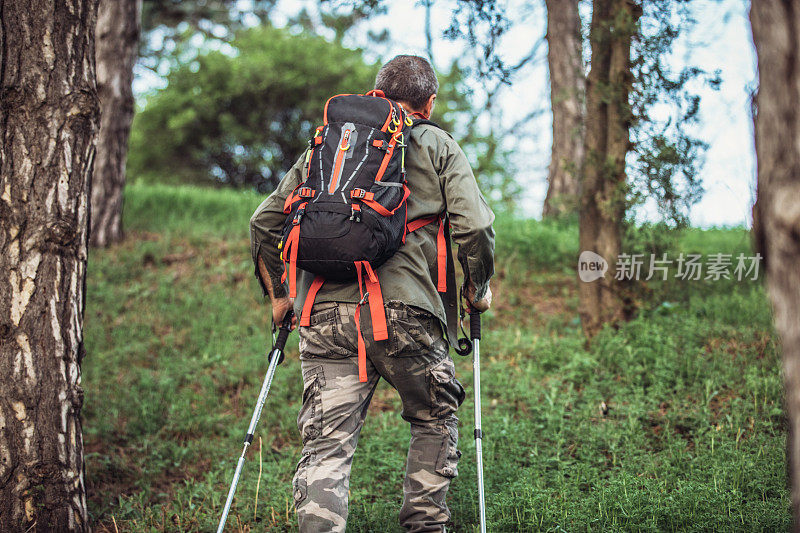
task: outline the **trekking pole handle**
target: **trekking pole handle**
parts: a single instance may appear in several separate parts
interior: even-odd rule
[[[480,313],[474,311],[470,313],[470,336],[473,340],[481,338],[481,317]]]
[[[280,326],[275,345],[275,349],[283,351],[289,335],[291,331],[292,323],[292,319],[294,315],[293,311],[289,310],[285,316],[283,322]]]

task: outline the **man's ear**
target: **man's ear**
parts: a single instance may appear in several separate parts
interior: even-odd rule
[[[431,114],[434,107],[435,101],[435,100],[437,96],[434,92],[429,98],[424,108],[424,114],[430,117]]]

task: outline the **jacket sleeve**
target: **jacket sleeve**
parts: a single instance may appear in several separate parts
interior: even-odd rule
[[[467,278],[476,286],[476,300],[485,296],[489,281],[494,272],[494,232],[492,226],[494,215],[480,191],[467,158],[456,142],[448,138],[439,151],[438,164],[438,171],[449,217],[452,238],[458,247],[458,259]]]
[[[282,235],[282,230],[287,216],[283,212],[283,206],[286,199],[302,180],[303,168],[305,157],[305,152],[289,171],[284,175],[275,191],[268,196],[256,209],[250,220],[251,253],[255,268],[255,275],[258,280],[264,295],[268,294],[265,283],[270,282],[276,298],[282,298],[287,296],[287,292],[281,280],[284,268],[278,248]],[[258,268],[258,260],[260,256],[263,260],[270,278],[269,280],[262,279]]]

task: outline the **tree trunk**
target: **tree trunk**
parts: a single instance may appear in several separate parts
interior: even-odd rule
[[[800,27],[800,4],[796,1],[761,0],[752,2],[750,15],[754,42],[757,54],[760,83],[756,99],[757,112],[754,118],[757,162],[757,201],[754,207],[754,235],[757,246],[766,263],[767,287],[773,307],[776,328],[781,338],[786,395],[785,404],[789,426],[788,452],[795,531],[800,531],[800,267],[800,149],[800,116],[796,107],[800,98],[800,45],[798,34]]]
[[[57,0],[53,2],[32,2],[28,0],[2,0],[0,8],[0,196],[0,369],[0,531],[88,531],[80,411],[84,395],[80,383],[80,362],[84,354],[82,331],[84,310],[88,199],[98,112],[94,64],[95,0]]]
[[[630,146],[629,129],[631,122],[631,112],[628,99],[632,84],[630,53],[632,37],[636,30],[642,7],[630,0],[596,0],[593,4],[593,12],[590,33],[591,49],[591,68],[587,78],[585,154],[580,201],[579,243],[581,251],[593,251],[608,261],[608,270],[604,277],[592,282],[579,282],[580,312],[583,329],[588,338],[592,337],[606,324],[615,322],[624,316],[619,283],[614,278],[617,257],[620,252],[622,225],[625,213],[626,176],[625,159]]]
[[[427,59],[428,59],[431,65],[435,65],[433,54],[433,35],[431,25],[431,13],[433,4],[433,0],[424,0],[423,5],[425,12],[424,26],[425,30],[426,46]]]
[[[129,134],[134,112],[134,100],[132,92],[133,69],[137,56],[139,37],[141,29],[141,0],[100,0],[98,10],[96,34],[97,87],[102,111],[93,176],[90,221],[90,244],[99,248],[122,240],[122,223],[123,191],[126,178],[125,169]]]
[[[579,175],[583,164],[584,144],[583,132],[585,84],[583,69],[581,27],[577,0],[546,0],[548,22],[547,33],[551,104],[553,119],[553,137],[551,159],[548,177],[548,188],[543,209],[543,217],[555,217],[575,213],[578,207]]]

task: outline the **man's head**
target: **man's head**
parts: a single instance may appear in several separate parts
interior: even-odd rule
[[[414,112],[420,112],[424,115],[429,116],[439,87],[435,72],[428,61],[422,57],[410,55],[398,55],[383,66],[376,76],[375,89],[383,91],[386,97],[399,102],[408,110]]]

